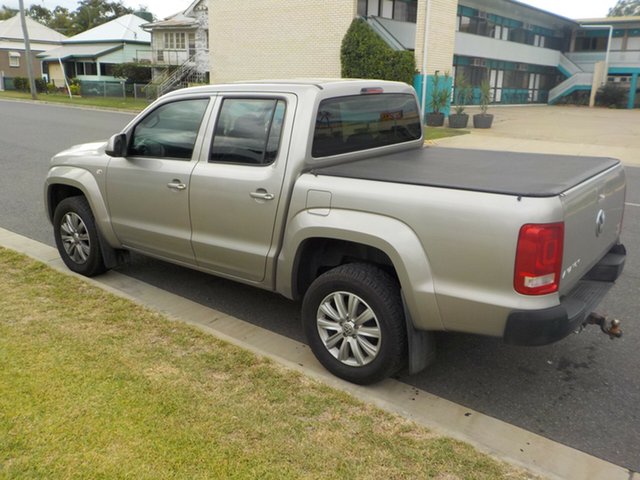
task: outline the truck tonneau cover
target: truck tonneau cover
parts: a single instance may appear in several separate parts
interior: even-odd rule
[[[401,183],[529,197],[549,197],[558,195],[620,163],[617,159],[608,158],[477,150],[436,147],[426,147],[373,158],[313,169],[314,174],[397,183]]]

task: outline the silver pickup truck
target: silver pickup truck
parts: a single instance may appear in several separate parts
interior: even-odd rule
[[[272,291],[302,302],[302,322],[309,344],[319,361],[337,376],[361,384],[372,383],[406,368],[415,373],[429,364],[434,355],[433,331],[453,331],[502,337],[507,344],[540,345],[554,342],[592,322],[613,335],[619,335],[619,326],[591,313],[623,270],[626,253],[619,240],[622,227],[626,182],[621,163],[613,159],[463,150],[425,147],[415,91],[405,84],[362,80],[273,82],[198,87],[173,92],[156,101],[107,142],[78,145],[53,157],[44,190],[46,206],[61,257],[71,270],[91,277],[119,264],[133,251]]]

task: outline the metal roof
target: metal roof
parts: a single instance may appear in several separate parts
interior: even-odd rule
[[[118,43],[99,43],[101,44],[85,45],[67,45],[57,48],[49,50],[38,55],[43,61],[57,61],[58,59],[81,58],[95,58],[115,50],[122,48],[122,44]]]
[[[54,30],[47,27],[27,16],[25,18],[29,35],[30,41],[40,43],[46,43],[59,44],[68,38]],[[19,15],[15,15],[14,17],[0,22],[0,39],[9,40],[23,41],[23,34]]]
[[[150,33],[142,29],[141,25],[147,23],[147,20],[132,14],[128,14],[78,34],[65,40],[64,44],[83,43],[118,42],[139,43],[145,43],[150,44],[151,40]]]

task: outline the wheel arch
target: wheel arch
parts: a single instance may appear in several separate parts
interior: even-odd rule
[[[73,196],[84,196],[89,204],[101,237],[111,247],[118,248],[119,242],[112,228],[108,211],[102,192],[94,176],[86,170],[70,167],[53,167],[46,178],[44,197],[47,216],[52,222],[56,207],[63,199]]]
[[[426,252],[417,236],[409,226],[393,218],[369,213],[332,209],[330,215],[322,216],[301,212],[289,220],[281,253],[278,259],[277,291],[293,299],[301,298],[312,281],[325,271],[345,263],[362,262],[375,264],[395,277],[400,285],[406,305],[408,316],[412,321],[414,327],[421,330],[444,330],[437,305],[431,270]]]

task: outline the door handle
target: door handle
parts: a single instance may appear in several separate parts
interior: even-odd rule
[[[267,201],[275,199],[275,195],[267,192],[266,190],[260,189],[258,191],[252,192],[250,193],[250,197],[259,200],[263,200]]]
[[[185,189],[187,188],[186,184],[185,184],[179,180],[175,179],[173,181],[168,183],[167,186],[168,188],[180,191]]]

